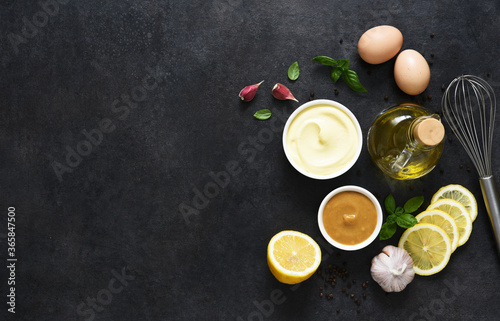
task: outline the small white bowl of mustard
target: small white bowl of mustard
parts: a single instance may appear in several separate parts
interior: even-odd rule
[[[330,244],[339,249],[349,251],[359,250],[367,246],[373,242],[378,235],[381,229],[383,218],[383,213],[380,204],[373,194],[364,188],[357,186],[350,185],[337,188],[328,194],[323,200],[319,208],[318,215],[318,222],[319,228],[323,236]]]
[[[283,135],[283,144],[285,155],[293,167],[302,174],[311,178],[324,180],[338,177],[350,169],[358,159],[362,148],[362,132],[358,121],[353,113],[345,106],[335,101],[324,99],[319,99],[303,104],[292,113],[285,124]]]

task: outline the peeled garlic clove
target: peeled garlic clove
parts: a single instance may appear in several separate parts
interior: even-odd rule
[[[273,87],[272,94],[274,98],[281,100],[293,100],[298,102],[298,101],[293,95],[287,87],[279,83],[278,83]]]
[[[413,268],[413,261],[407,251],[401,248],[389,245],[385,247],[380,254],[374,257],[372,261],[371,272],[372,277],[382,288],[385,292],[401,292],[413,279],[415,274]]]
[[[243,101],[248,102],[252,100],[255,96],[258,88],[263,81],[260,82],[260,83],[252,85],[247,86],[240,91],[239,96]]]

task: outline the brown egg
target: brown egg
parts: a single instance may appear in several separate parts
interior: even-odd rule
[[[398,53],[402,46],[403,40],[403,35],[398,29],[392,26],[382,25],[367,30],[360,38],[358,42],[358,52],[361,58],[366,62],[372,64],[380,64],[389,60],[395,56]]]
[[[394,68],[394,74],[395,80],[399,88],[404,92],[410,95],[417,95],[423,92],[428,86],[430,79],[430,69],[428,64],[424,57],[418,52],[412,49],[408,49],[401,52],[397,57]]]

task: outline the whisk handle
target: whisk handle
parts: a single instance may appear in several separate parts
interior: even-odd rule
[[[494,234],[496,239],[497,247],[500,254],[500,198],[499,194],[495,180],[493,176],[491,176],[484,178],[480,178],[480,184],[482,192],[486,207],[493,229]]]

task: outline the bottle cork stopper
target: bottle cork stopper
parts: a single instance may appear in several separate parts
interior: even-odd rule
[[[442,123],[438,120],[434,118],[427,118],[416,125],[414,132],[414,136],[416,140],[420,143],[424,145],[431,146],[435,146],[439,144],[443,140],[444,136],[444,127]]]

